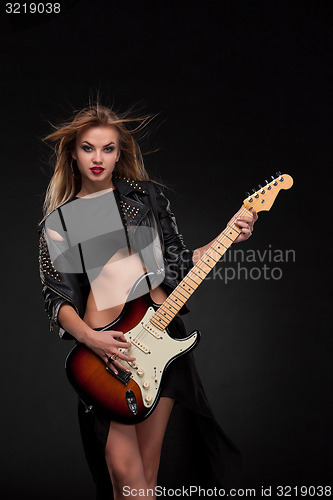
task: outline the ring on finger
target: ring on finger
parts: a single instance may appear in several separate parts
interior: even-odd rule
[[[108,362],[110,362],[110,363],[116,360],[118,356],[116,354],[112,354],[112,355],[108,357]]]

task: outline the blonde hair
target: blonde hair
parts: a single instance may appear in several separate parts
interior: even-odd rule
[[[144,165],[140,148],[133,136],[134,133],[141,132],[154,116],[150,115],[129,118],[129,112],[117,114],[109,108],[97,103],[76,111],[72,119],[57,126],[51,124],[55,130],[42,140],[56,142],[54,149],[56,160],[54,172],[47,188],[43,208],[43,220],[54,210],[67,201],[81,189],[81,177],[76,162],[72,157],[72,153],[75,147],[77,134],[84,126],[113,126],[118,130],[119,138],[120,157],[113,172],[114,177],[128,177],[138,180],[150,180]],[[129,129],[126,125],[135,122],[135,128]]]

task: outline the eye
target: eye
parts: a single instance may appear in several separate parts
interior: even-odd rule
[[[109,153],[110,151],[110,154],[113,150],[114,152],[115,147],[113,146],[109,146],[105,148],[105,151]]]
[[[87,145],[83,145],[82,148],[84,151],[89,152],[93,149],[91,147]]]

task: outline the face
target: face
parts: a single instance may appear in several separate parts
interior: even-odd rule
[[[119,141],[119,135],[117,129],[112,126],[90,126],[84,128],[78,132],[76,140],[76,146],[72,156],[77,162],[78,168],[80,172],[82,180],[82,185],[90,186],[94,183],[98,183],[98,187],[104,189],[111,187],[112,183],[111,178],[112,173],[120,156]]]

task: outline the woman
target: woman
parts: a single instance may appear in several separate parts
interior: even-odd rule
[[[170,292],[200,258],[213,242],[192,251],[186,248],[167,200],[156,183],[151,181],[144,167],[139,147],[128,127],[132,120],[125,116],[118,116],[109,108],[96,104],[83,109],[76,114],[72,120],[58,127],[45,138],[56,142],[56,166],[45,197],[43,222],[40,231],[40,270],[46,309],[51,321],[51,328],[58,326],[61,337],[74,339],[84,344],[101,358],[108,368],[116,374],[120,370],[128,369],[128,363],[135,363],[135,358],[124,353],[131,346],[121,331],[100,330],[118,317],[134,282],[152,265],[162,277],[151,286],[150,294],[155,304],[161,304]],[[169,419],[168,438],[164,444],[159,484],[168,484],[168,474],[173,476],[170,486],[182,486],[194,484],[201,486],[232,485],[239,473],[239,454],[236,448],[220,429],[211,411],[194,364],[193,355],[189,353],[175,360],[167,370],[162,385],[161,397],[155,410],[147,419],[136,425],[127,425],[112,421],[95,409],[91,412],[80,401],[79,418],[85,452],[96,484],[98,498],[109,498],[113,491],[114,499],[129,498],[138,490],[154,498],[163,441]],[[122,242],[101,260],[98,245],[91,253],[99,261],[87,269],[87,258],[82,259],[82,249],[73,257],[68,258],[64,267],[54,266],[50,255],[64,255],[69,231],[62,216],[57,219],[54,215],[62,213],[74,201],[86,210],[88,204],[112,198],[115,202],[126,233],[127,248]],[[128,237],[132,226],[150,228],[159,236],[160,257],[146,262],[131,247]],[[254,212],[253,217],[240,217],[235,221],[240,231],[236,242],[245,241],[251,234],[257,216]],[[187,336],[182,322],[178,314],[170,324],[171,335],[181,338]],[[141,119],[136,130],[144,126],[148,119]],[[95,229],[96,225],[90,221],[87,227]],[[108,239],[107,249],[114,244]],[[103,244],[102,240],[94,238],[95,242]],[[188,312],[184,306],[180,313]],[[80,209],[77,217],[83,217]],[[97,224],[106,219],[100,217]]]

